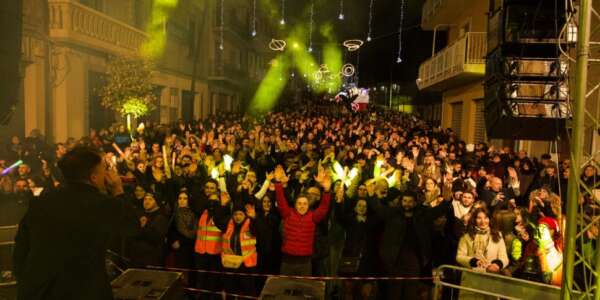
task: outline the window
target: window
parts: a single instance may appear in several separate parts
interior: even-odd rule
[[[178,119],[179,96],[179,90],[176,88],[171,88],[170,91],[170,102],[169,117],[169,121],[173,122],[174,121]]]
[[[475,109],[475,123],[474,142],[477,143],[486,142],[486,130],[484,113],[485,109],[485,103],[483,99],[474,99]]]
[[[452,103],[451,106],[452,117],[451,122],[451,127],[457,136],[461,136],[462,124],[463,101],[460,101],[462,102]]]

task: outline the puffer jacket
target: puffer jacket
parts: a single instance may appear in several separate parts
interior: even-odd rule
[[[293,256],[311,256],[313,253],[313,244],[316,224],[325,218],[329,209],[331,197],[329,193],[323,193],[319,207],[313,211],[309,211],[304,215],[299,214],[295,209],[290,207],[286,199],[282,185],[278,183],[275,185],[276,189],[276,199],[279,211],[283,220],[283,236],[282,253]]]

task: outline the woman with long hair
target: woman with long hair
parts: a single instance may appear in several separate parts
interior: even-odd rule
[[[480,208],[473,211],[467,227],[467,231],[460,239],[456,258],[458,263],[462,266],[470,268],[477,269],[492,273],[499,273],[509,262],[505,244],[501,235],[490,216],[487,209]]]

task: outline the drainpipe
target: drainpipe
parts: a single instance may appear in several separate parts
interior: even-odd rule
[[[436,54],[435,53],[436,37],[437,31],[439,27],[452,27],[457,25],[455,24],[438,24],[434,27],[433,34],[432,51],[431,57],[432,57]]]

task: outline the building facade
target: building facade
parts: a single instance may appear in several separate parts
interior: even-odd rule
[[[564,159],[568,157],[568,141],[564,139],[557,143],[542,141],[535,141],[489,140],[486,135],[484,113],[484,88],[485,66],[487,52],[487,13],[489,9],[489,1],[473,0],[425,0],[422,10],[421,26],[425,30],[434,31],[434,41],[436,35],[447,35],[447,46],[438,51],[432,50],[432,56],[420,65],[417,81],[418,88],[423,91],[438,92],[442,94],[441,111],[441,125],[445,128],[452,128],[464,140],[468,143],[488,142],[497,145],[502,145],[525,150],[534,155],[559,152]],[[588,120],[586,135],[586,153],[592,153],[600,148],[598,127]],[[598,116],[599,110],[598,97],[597,92],[592,95],[597,101],[587,101],[589,111],[594,115]],[[590,76],[591,82],[600,82],[598,68],[591,68]],[[575,69],[573,63],[571,69],[571,73]]]
[[[107,127],[120,119],[117,115],[101,106],[98,92],[106,78],[107,64],[113,56],[137,56],[141,45],[149,39],[146,29],[156,0],[23,0],[22,69],[22,100],[9,127],[18,129],[14,134],[26,134],[37,128],[53,141],[63,141],[70,137],[77,138],[88,134],[91,128]],[[152,80],[158,100],[150,120],[167,124],[178,119],[197,119],[219,111],[241,111],[266,72],[270,53],[265,50],[272,23],[260,9],[253,10],[252,2],[247,0],[225,1],[222,23],[220,1],[178,0],[161,23],[166,39],[164,53],[156,59],[156,73]],[[256,37],[251,36],[252,24],[256,24],[258,33]]]

